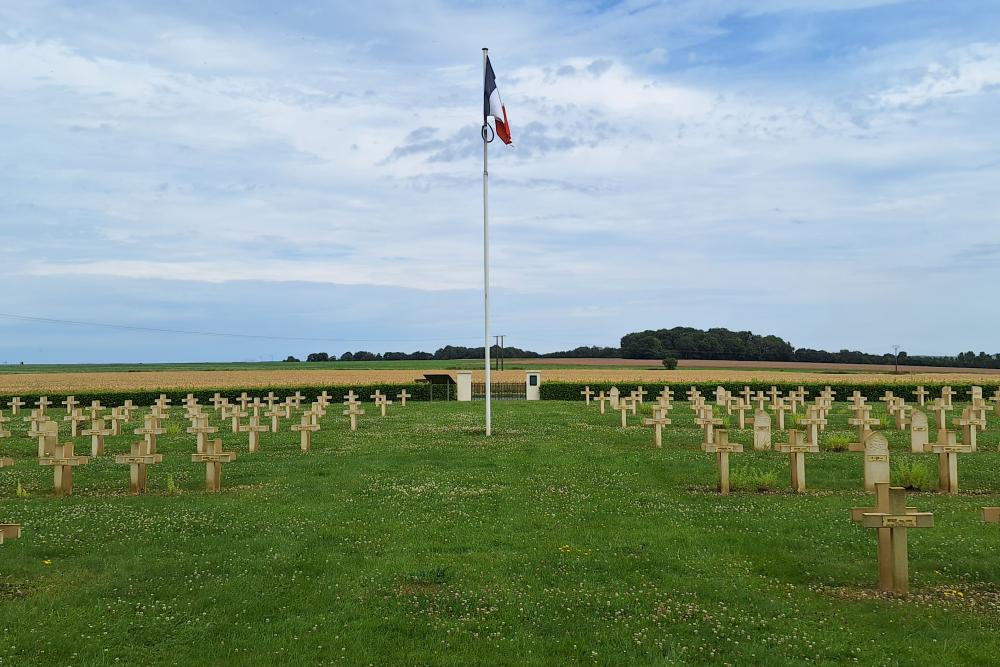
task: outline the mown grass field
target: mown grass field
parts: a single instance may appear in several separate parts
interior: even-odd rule
[[[733,455],[734,496],[714,494],[714,458],[699,451],[700,434],[683,402],[673,411],[662,451],[652,448],[649,428],[617,428],[618,415],[564,402],[495,404],[496,435],[488,440],[481,434],[482,404],[412,404],[379,419],[370,403],[356,434],[333,405],[311,453],[302,454],[295,433],[265,434],[259,454],[246,453],[246,435],[221,434],[239,460],[224,467],[222,494],[203,493],[204,466],[189,462],[195,443],[178,415],[158,446],[166,461],[150,471],[150,495],[127,496],[127,469],[112,462],[133,437],[109,438],[105,457],[77,470],[73,498],[51,498],[51,470],[35,463],[36,445],[15,421],[16,438],[0,440],[0,453],[17,458],[15,467],[0,470],[0,521],[21,521],[25,536],[0,546],[0,665],[205,664],[683,664],[991,664],[1000,646],[1000,527],[980,523],[979,507],[1000,504],[1000,425],[994,415],[976,453],[960,457],[961,496],[911,493],[910,504],[935,513],[936,528],[910,531],[911,597],[897,600],[875,595],[875,536],[849,521],[848,508],[871,503],[861,489],[861,455],[829,451],[807,456],[808,493],[787,494],[787,458],[770,452]],[[935,457],[909,455],[906,436],[889,429],[894,465],[920,458],[936,478]],[[825,438],[848,433],[846,406],[839,403]],[[732,439],[750,445],[750,432],[732,433]],[[78,452],[89,451],[88,438],[78,439]],[[763,494],[757,487],[769,482],[779,487]],[[30,495],[15,496],[18,481]]]

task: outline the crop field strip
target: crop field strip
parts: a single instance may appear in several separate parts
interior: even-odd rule
[[[978,452],[962,458],[963,494],[912,493],[913,503],[935,514],[937,527],[910,538],[912,597],[901,601],[874,594],[874,544],[871,534],[849,521],[849,508],[871,502],[861,490],[861,454],[824,449],[809,460],[809,492],[788,493],[786,455],[752,451],[750,432],[730,428],[731,439],[747,445],[748,452],[732,456],[734,495],[724,499],[714,492],[715,461],[698,449],[702,434],[686,404],[677,403],[661,450],[652,450],[648,427],[617,428],[617,417],[577,403],[551,401],[496,405],[496,436],[488,442],[480,433],[481,412],[468,404],[422,403],[364,419],[355,434],[335,409],[323,421],[309,454],[300,453],[296,433],[263,434],[260,453],[247,453],[246,436],[220,431],[226,447],[240,456],[225,469],[222,494],[203,493],[203,469],[189,460],[195,444],[176,410],[158,443],[165,460],[150,472],[149,496],[130,497],[126,469],[111,462],[135,436],[107,437],[107,454],[78,471],[73,498],[51,498],[51,471],[33,461],[35,445],[15,423],[16,437],[0,443],[17,464],[0,472],[0,519],[21,521],[25,536],[0,547],[4,568],[0,581],[0,659],[13,664],[112,664],[141,654],[150,664],[286,661],[292,664],[342,662],[471,664],[506,655],[512,662],[573,661],[602,664],[688,662],[770,663],[983,664],[995,656],[1000,615],[1000,561],[983,556],[995,552],[998,528],[980,523],[979,506],[1000,504],[1000,421],[992,412]],[[934,476],[933,456],[909,454],[907,433],[885,428],[895,465],[927,461]],[[846,404],[836,403],[823,440],[853,433]],[[880,404],[874,415],[889,422]]]

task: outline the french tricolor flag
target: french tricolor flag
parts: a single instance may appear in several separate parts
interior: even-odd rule
[[[485,69],[484,102],[484,125],[487,118],[493,116],[495,124],[496,134],[507,146],[512,143],[509,124],[505,108],[500,97],[496,84],[494,72],[487,54]]]

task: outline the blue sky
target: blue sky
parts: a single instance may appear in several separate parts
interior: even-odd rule
[[[257,334],[274,339],[207,337],[50,324],[0,317],[0,362],[252,360],[318,351],[434,349],[448,343],[481,344],[481,46],[489,46],[517,146],[491,146],[494,329],[512,345],[545,351],[587,344],[614,344],[627,331],[679,325],[744,329],[781,335],[797,346],[882,352],[898,343],[911,353],[1000,352],[1000,314],[990,305],[1000,272],[1000,4],[871,0],[719,0],[608,2],[129,3],[124,2],[0,2],[0,277],[5,286],[0,313],[156,328]]]

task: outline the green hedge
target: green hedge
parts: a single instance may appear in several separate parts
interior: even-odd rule
[[[267,387],[210,389],[147,389],[69,392],[32,392],[0,394],[0,408],[6,411],[8,401],[15,396],[19,396],[28,404],[25,408],[31,408],[39,396],[47,396],[55,408],[59,408],[67,395],[72,395],[84,405],[98,399],[106,407],[120,406],[130,398],[136,406],[150,406],[162,393],[170,398],[173,406],[181,405],[188,393],[192,394],[205,406],[216,392],[232,401],[236,399],[245,391],[251,397],[263,397],[272,391],[281,398],[292,395],[298,390],[304,397],[304,401],[311,402],[325,390],[336,403],[352,389],[365,402],[376,389],[390,396],[392,401],[403,388],[412,395],[408,400],[429,400],[429,383],[398,383],[393,384],[335,385],[318,386],[314,385]]]
[[[784,394],[801,386],[808,392],[807,400],[813,398],[828,385],[836,392],[835,401],[845,401],[857,390],[872,403],[889,391],[911,402],[917,402],[913,392],[919,383],[881,383],[787,382],[783,383],[773,382],[711,382],[689,383],[627,382],[594,382],[588,383],[546,382],[541,385],[541,399],[548,400],[581,401],[585,398],[579,393],[587,386],[596,393],[602,390],[606,392],[613,386],[617,387],[624,396],[641,386],[648,391],[647,400],[657,395],[664,386],[669,386],[675,394],[675,400],[685,400],[687,390],[694,385],[706,399],[714,398],[715,389],[719,386],[735,394],[748,385],[752,391],[768,391],[772,385]],[[950,386],[956,393],[954,401],[967,401],[972,383],[923,383],[929,393],[927,400],[938,398],[943,387]],[[1000,385],[996,382],[976,384],[983,388],[984,398],[988,398]]]

